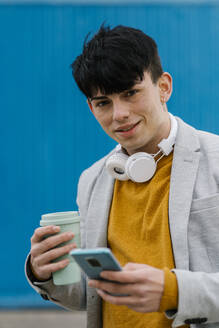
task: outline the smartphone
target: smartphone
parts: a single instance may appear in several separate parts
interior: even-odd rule
[[[88,277],[91,279],[103,280],[104,279],[100,277],[100,272],[105,270],[114,271],[121,271],[122,269],[119,263],[113,255],[110,249],[108,248],[97,248],[93,249],[75,249],[70,252],[70,254],[75,260]]]

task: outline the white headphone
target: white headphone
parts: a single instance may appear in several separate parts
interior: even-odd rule
[[[135,182],[146,182],[152,178],[156,171],[158,161],[164,156],[168,156],[172,152],[176,137],[177,131],[177,122],[174,116],[169,113],[171,122],[171,130],[169,135],[167,139],[163,139],[158,145],[159,151],[155,154],[150,154],[143,152],[139,152],[134,154],[130,156],[126,155],[123,151],[121,145],[118,145],[116,153],[109,157],[106,162],[106,167],[109,173],[116,179],[124,181],[129,179]],[[158,155],[161,155],[156,162],[155,159]]]

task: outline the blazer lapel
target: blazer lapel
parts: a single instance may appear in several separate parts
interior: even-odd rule
[[[178,119],[178,130],[176,142],[174,149],[173,163],[172,166],[170,186],[169,205],[169,220],[171,237],[176,268],[188,270],[189,268],[188,239],[187,230],[188,222],[189,218],[194,186],[199,162],[200,153],[199,151],[200,147],[198,138],[194,129]]]
[[[112,197],[114,184],[114,179],[110,175],[104,168],[101,173],[99,178],[98,178],[93,191],[89,207],[87,221],[87,230],[86,243],[88,248],[103,247],[107,247],[107,237],[108,217],[111,204]]]

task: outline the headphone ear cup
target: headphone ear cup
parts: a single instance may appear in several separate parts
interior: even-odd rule
[[[132,181],[142,183],[140,182],[145,182],[151,179],[156,171],[157,164],[156,163],[153,157],[149,154],[141,152],[133,154],[129,157],[127,161],[125,166],[125,170],[128,176]]]
[[[125,167],[128,158],[130,157],[123,153],[115,153],[107,159],[106,163],[106,167],[108,171],[111,175],[113,177],[116,179],[124,181],[129,179],[128,175],[126,174]]]

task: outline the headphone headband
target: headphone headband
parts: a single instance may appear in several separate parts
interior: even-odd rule
[[[121,145],[117,145],[116,152],[107,159],[106,163],[106,167],[109,173],[116,179],[122,180],[126,180],[130,179],[134,182],[145,182],[151,179],[156,172],[157,162],[164,156],[168,156],[171,152],[175,143],[176,136],[178,127],[177,122],[174,116],[169,113],[171,122],[171,129],[168,138],[162,140],[158,145],[159,150],[156,154],[152,155],[147,153],[142,152],[136,153],[130,156],[126,155],[122,149]],[[161,155],[156,162],[155,157],[161,153]]]

